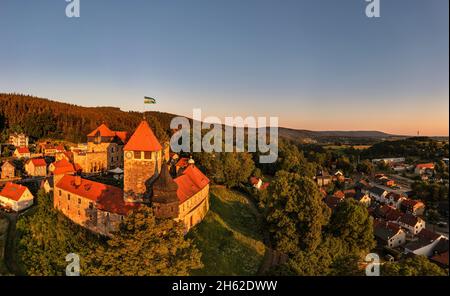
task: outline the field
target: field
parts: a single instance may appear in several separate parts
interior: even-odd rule
[[[8,226],[8,221],[6,218],[0,217],[0,275],[4,274],[8,273],[7,272],[4,262],[4,253],[6,242],[6,238]]]
[[[194,272],[193,275],[255,275],[262,262],[265,251],[265,247],[263,243],[262,220],[258,213],[246,196],[240,193],[223,188],[216,187],[211,189],[210,200],[210,211],[202,222],[189,233],[189,237],[193,239],[195,243],[202,253],[203,268]]]

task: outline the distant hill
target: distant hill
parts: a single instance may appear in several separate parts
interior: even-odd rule
[[[3,138],[6,131],[21,129],[34,138],[49,137],[58,138],[76,142],[86,141],[86,134],[94,129],[104,121],[111,129],[132,132],[143,117],[143,113],[131,111],[129,112],[123,111],[116,107],[84,107],[21,94],[0,94],[0,128],[3,132]],[[320,131],[300,130],[288,128],[279,128],[279,137],[301,143],[316,142],[320,143],[333,142],[376,142],[387,139],[404,138],[403,136],[392,135],[378,131]],[[166,137],[170,132],[169,128],[171,119],[178,115],[162,112],[145,112],[145,115],[158,137]]]
[[[139,112],[127,112],[115,107],[84,107],[72,104],[58,102],[26,95],[16,94],[0,94],[0,128],[3,142],[7,131],[22,130],[35,139],[45,137],[62,139],[74,142],[81,142],[86,140],[86,135],[103,122],[107,123],[111,129],[132,132],[143,118],[144,114]],[[145,116],[159,138],[166,138],[171,119],[176,115],[162,112],[153,112],[145,112]]]

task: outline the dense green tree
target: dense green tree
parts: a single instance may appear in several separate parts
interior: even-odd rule
[[[368,160],[363,160],[362,162],[358,163],[357,167],[357,171],[361,173],[363,173],[367,175],[372,175],[374,172],[374,167],[372,163]]]
[[[271,197],[267,204],[268,209],[267,216],[269,227],[276,249],[287,254],[296,254],[298,249],[309,251],[314,251],[321,242],[322,227],[327,223],[329,216],[329,209],[322,201],[322,197],[315,183],[309,178],[301,176],[296,173],[291,173],[284,171],[279,171],[276,175],[269,188]]]
[[[67,264],[65,260],[67,254],[72,253],[79,254],[82,266],[85,262],[87,255],[97,248],[102,243],[96,236],[79,226],[74,224],[53,209],[52,199],[51,195],[47,194],[41,189],[36,196],[37,205],[34,213],[25,215],[18,220],[17,225],[18,247],[18,254],[19,260],[24,269],[22,272],[28,275],[40,275],[45,276],[64,275]]]
[[[106,246],[102,246],[95,251],[89,258],[88,274],[93,275],[125,275],[129,276],[172,275],[189,275],[191,270],[201,268],[200,252],[193,245],[191,240],[184,237],[184,227],[182,222],[177,222],[172,219],[156,219],[151,208],[147,207],[142,207],[127,216],[121,225],[120,230],[108,241]]]
[[[331,216],[329,226],[329,230],[334,236],[339,238],[347,245],[349,250],[354,253],[366,252],[375,246],[372,219],[368,213],[367,209],[356,201],[352,199],[345,199],[344,202],[340,202]]]
[[[384,276],[448,276],[448,271],[441,268],[437,265],[429,261],[426,257],[422,256],[413,256],[415,257],[408,258],[400,262],[389,262],[383,265],[382,266],[381,275]]]

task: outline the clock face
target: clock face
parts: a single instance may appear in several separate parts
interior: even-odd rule
[[[125,154],[125,157],[128,159],[132,159],[133,153],[131,151],[127,151]]]

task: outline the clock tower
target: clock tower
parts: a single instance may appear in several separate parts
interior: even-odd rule
[[[143,120],[136,129],[134,133],[130,138],[124,148],[124,198],[125,202],[150,202],[151,190],[151,184],[158,176],[161,170],[162,158],[162,147],[152,130],[148,124],[147,121]]]

